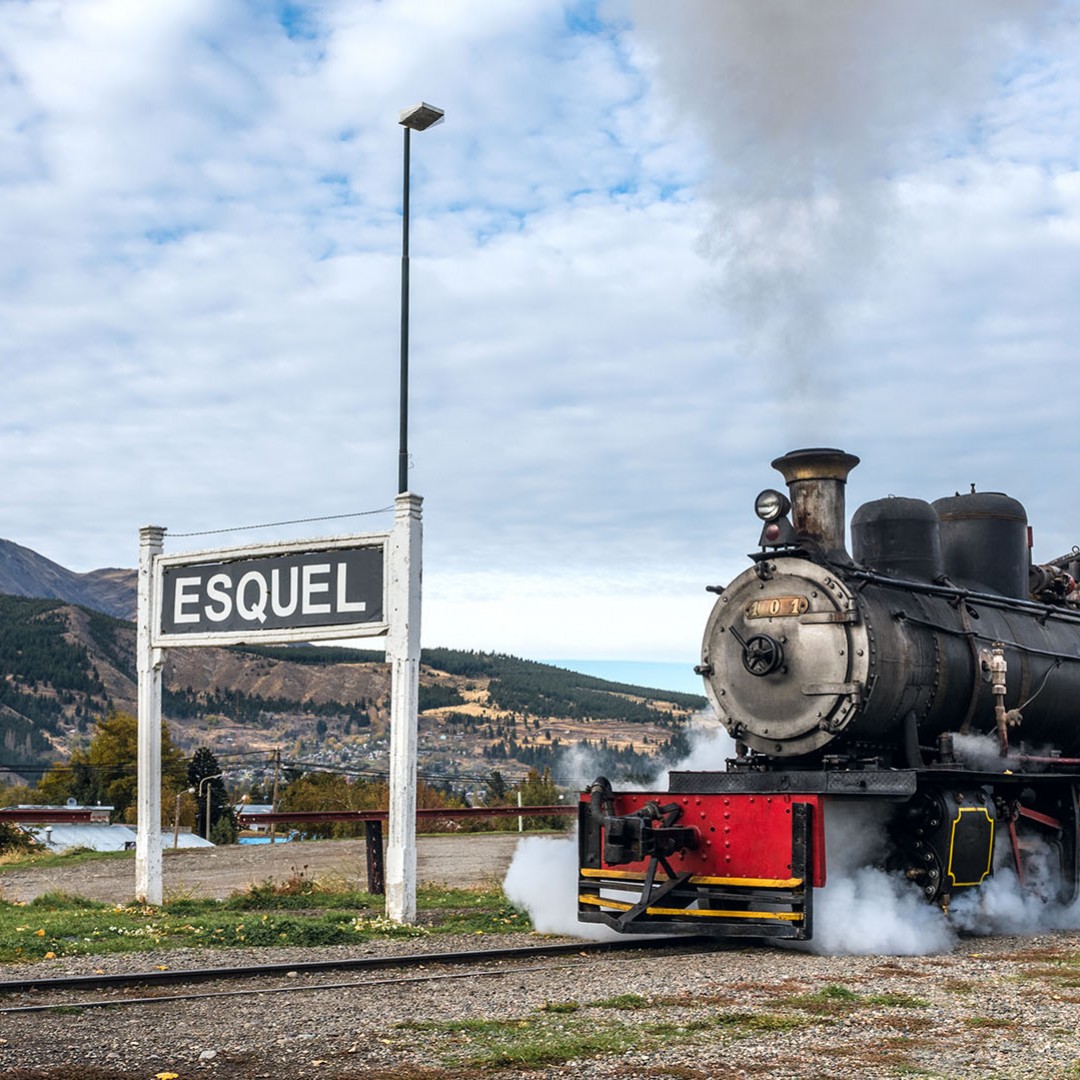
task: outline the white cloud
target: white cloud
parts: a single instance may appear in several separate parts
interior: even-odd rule
[[[770,96],[768,79],[718,82],[730,68],[704,25],[680,76],[655,61],[679,19],[629,21],[623,6],[535,0],[265,3],[69,1],[0,5],[0,453],[6,488],[0,533],[78,570],[135,562],[137,526],[154,521],[178,532],[372,509],[390,503],[396,484],[401,155],[397,110],[423,98],[447,109],[447,123],[413,138],[411,478],[425,498],[426,641],[545,655],[680,657],[697,646],[707,605],[700,588],[736,574],[756,539],[753,494],[777,481],[767,462],[800,442],[842,446],[864,458],[850,483],[850,504],[891,492],[933,498],[975,482],[1025,500],[1047,558],[1080,541],[1080,514],[1059,496],[1076,472],[1071,403],[1080,385],[1072,354],[1078,335],[1077,3],[994,3],[1010,33],[964,38],[975,7],[958,3],[916,70],[847,61],[833,16],[851,5],[817,4],[810,40],[835,62],[814,64],[777,23],[764,58],[792,69],[785,93]],[[763,227],[794,221],[769,170],[796,151],[817,153],[817,211],[797,245]],[[696,71],[724,113],[692,125],[672,120],[671,88]],[[859,40],[921,42],[920,29],[893,5],[869,5]],[[751,226],[732,249],[746,259],[702,259],[699,241],[733,206]],[[748,295],[761,322],[807,334],[781,347],[744,318]],[[800,281],[761,273],[793,250],[813,272]],[[874,75],[862,102],[851,100],[850,78]]]

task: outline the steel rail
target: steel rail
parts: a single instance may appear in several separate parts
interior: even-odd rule
[[[96,999],[82,999],[27,1005],[0,1007],[0,1016],[41,1012],[54,1012],[58,1009],[70,1009],[77,1010],[109,1007],[154,1005],[256,995],[309,992],[351,990],[458,979],[518,975],[522,973],[543,970],[544,965],[528,965],[476,970],[472,969],[451,973],[438,973],[378,979],[363,979],[345,982],[309,983],[184,993],[165,993],[151,996]],[[568,963],[561,963],[557,967],[567,967]]]
[[[551,943],[546,945],[432,953],[422,953],[249,965],[213,968],[161,970],[139,972],[10,980],[0,981],[0,996],[15,993],[103,989],[131,986],[146,986],[256,978],[307,973],[383,970],[393,968],[480,963],[536,957],[573,955],[692,945],[696,947],[718,945],[713,939],[681,936],[656,939],[632,939],[604,942]]]

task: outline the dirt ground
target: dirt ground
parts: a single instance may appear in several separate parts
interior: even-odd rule
[[[364,840],[360,839],[293,842],[270,845],[235,845],[210,849],[166,850],[163,862],[164,898],[183,896],[224,899],[236,891],[268,880],[281,881],[299,873],[310,879],[342,880],[367,888]],[[420,836],[417,845],[417,874],[420,884],[435,883],[469,886],[502,881],[520,837],[515,833],[470,834]],[[118,904],[133,899],[135,883],[134,855],[64,866],[21,868],[0,867],[0,898],[10,902],[30,900],[43,893],[58,890]]]

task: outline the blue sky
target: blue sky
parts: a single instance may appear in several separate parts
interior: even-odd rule
[[[757,539],[753,495],[779,481],[768,461],[800,445],[837,445],[863,458],[849,485],[849,508],[889,493],[932,499],[975,484],[1021,498],[1035,527],[1036,557],[1053,558],[1080,541],[1075,497],[1080,273],[1080,5],[1067,0],[909,0],[819,0],[562,3],[555,0],[317,0],[310,2],[19,0],[0,5],[0,457],[5,482],[0,534],[76,570],[136,563],[139,525],[167,525],[166,551],[340,532],[350,521],[187,540],[175,534],[383,508],[396,492],[401,156],[397,111],[422,99],[446,109],[446,123],[413,138],[411,488],[425,497],[425,644],[495,649],[527,656],[694,661],[710,600],[702,587],[734,577]]]

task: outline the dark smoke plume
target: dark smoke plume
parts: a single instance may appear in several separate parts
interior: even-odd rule
[[[674,109],[704,141],[709,151],[708,195],[716,209],[701,249],[720,269],[719,289],[769,360],[783,359],[796,394],[813,398],[824,390],[814,373],[815,357],[827,342],[842,306],[858,297],[860,282],[872,267],[886,224],[895,215],[895,182],[924,163],[943,158],[971,140],[971,126],[994,91],[994,77],[1055,6],[1053,0],[685,0],[672,4],[633,0],[635,26]]]

